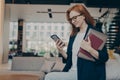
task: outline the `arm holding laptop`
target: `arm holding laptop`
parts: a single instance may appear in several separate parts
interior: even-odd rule
[[[80,47],[90,53],[91,55],[97,59],[99,58],[99,54],[98,51],[91,47],[91,42],[89,38],[88,36],[88,41],[83,40],[81,43],[82,46]]]
[[[80,50],[78,54],[79,57],[89,60],[94,61],[106,62],[106,60],[109,59],[103,56],[108,56],[107,53],[105,45],[107,39],[107,35],[105,35],[105,34],[98,31],[94,29],[89,29],[89,30],[85,38],[81,43],[82,47],[81,45]]]

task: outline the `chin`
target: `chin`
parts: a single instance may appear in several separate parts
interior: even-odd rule
[[[80,27],[78,26],[80,25],[75,25],[76,28]]]
[[[74,24],[75,27],[78,28],[80,27],[80,24]]]

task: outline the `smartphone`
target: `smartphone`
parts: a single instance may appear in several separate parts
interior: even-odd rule
[[[51,34],[51,38],[56,42],[58,39],[61,40],[56,34],[53,34],[52,36]],[[64,43],[63,47],[64,45],[65,47],[65,43],[63,42],[61,42],[61,44]]]
[[[55,42],[59,39],[60,39],[56,34],[52,34],[54,35],[51,35],[51,37]]]

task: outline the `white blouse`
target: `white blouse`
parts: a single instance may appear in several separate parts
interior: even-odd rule
[[[72,66],[71,70],[77,70],[77,56],[80,46],[80,44],[84,37],[85,33],[83,33],[79,32],[76,36],[76,37],[73,44],[72,51]]]

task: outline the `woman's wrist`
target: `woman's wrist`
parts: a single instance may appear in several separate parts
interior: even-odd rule
[[[89,53],[97,59],[98,59],[98,51],[91,47],[88,49],[88,51]]]
[[[59,51],[60,55],[61,54],[65,59],[67,59],[67,55],[65,51],[63,50]]]

